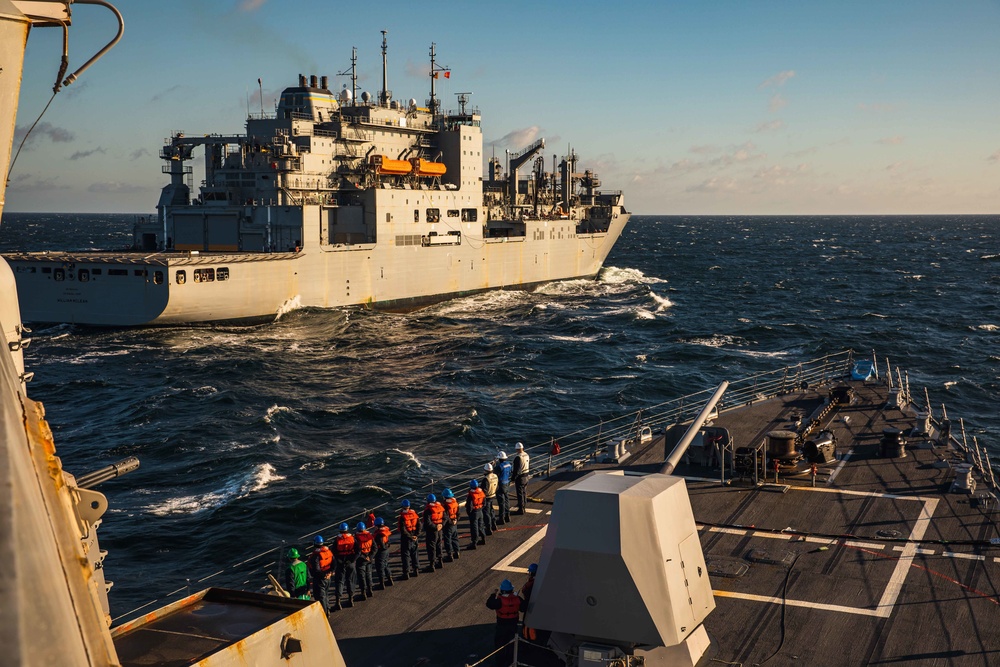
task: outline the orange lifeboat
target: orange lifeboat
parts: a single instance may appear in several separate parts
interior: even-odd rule
[[[412,158],[410,162],[416,175],[426,177],[438,177],[443,176],[446,172],[446,166],[444,163],[428,161],[420,158]]]
[[[371,164],[377,167],[378,173],[384,175],[408,175],[412,170],[412,166],[410,162],[403,160],[398,160],[390,159],[383,155],[373,155],[370,160]]]

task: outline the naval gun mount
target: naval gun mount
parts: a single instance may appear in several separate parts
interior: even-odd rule
[[[716,604],[685,481],[670,473],[727,388],[725,381],[718,387],[658,473],[646,474],[617,471],[595,471],[557,491],[539,563],[538,574],[525,619],[525,627],[549,633],[548,646],[567,658],[565,663],[574,667],[602,667],[610,664],[666,667],[697,666],[712,644],[703,622]]]

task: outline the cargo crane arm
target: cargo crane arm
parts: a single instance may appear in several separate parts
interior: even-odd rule
[[[518,181],[518,172],[519,168],[529,161],[539,150],[543,149],[545,145],[544,138],[541,138],[526,148],[517,153],[511,154],[509,158],[508,177],[508,194],[511,206],[517,205]]]

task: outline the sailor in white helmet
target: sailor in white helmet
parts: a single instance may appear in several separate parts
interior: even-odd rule
[[[487,462],[484,466],[484,476],[480,482],[480,486],[485,494],[484,517],[485,529],[486,535],[491,535],[497,528],[496,512],[494,505],[498,487],[498,477],[493,471],[493,465]]]
[[[513,513],[521,515],[525,514],[526,502],[526,488],[529,477],[529,456],[524,450],[524,445],[519,441],[515,446],[516,454],[514,458],[512,474],[514,479],[518,508]]]

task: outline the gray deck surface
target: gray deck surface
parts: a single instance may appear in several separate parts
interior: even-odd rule
[[[808,472],[778,479],[791,487],[784,493],[758,488],[745,479],[721,486],[718,469],[682,464],[675,473],[686,478],[718,604],[705,623],[714,644],[705,664],[780,665],[1000,665],[1000,548],[982,544],[998,536],[995,511],[972,506],[969,496],[948,493],[954,472],[931,464],[956,458],[953,450],[909,438],[906,458],[881,458],[878,449],[883,427],[896,427],[908,432],[916,421],[897,409],[885,409],[886,388],[854,383],[858,398],[831,415],[830,427],[837,435],[839,460],[819,467],[814,489]],[[528,505],[538,512],[516,517],[475,551],[463,551],[461,559],[434,573],[402,582],[353,608],[331,614],[331,623],[348,665],[465,665],[491,651],[495,616],[483,603],[504,577],[520,587],[527,575],[502,569],[502,560],[545,526],[556,489],[596,467],[533,480],[528,494],[540,501]],[[791,426],[822,403],[822,395],[807,391],[724,412],[713,425],[728,428],[737,447],[759,443],[768,431]],[[677,435],[672,433],[636,449],[626,468],[655,471]],[[522,569],[539,558],[541,540],[507,564]],[[392,555],[393,569],[398,572],[398,555]]]

